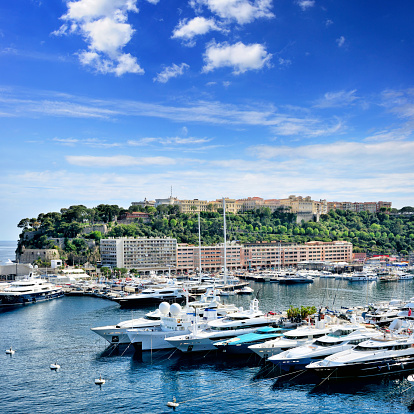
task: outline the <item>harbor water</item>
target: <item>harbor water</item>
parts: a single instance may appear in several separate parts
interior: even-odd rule
[[[409,413],[411,399],[414,395],[407,380],[394,380],[378,383],[342,383],[334,385],[326,383],[315,389],[315,383],[296,381],[283,381],[260,377],[261,365],[255,358],[240,359],[213,355],[180,355],[179,351],[145,353],[141,355],[135,354],[131,348],[113,351],[107,350],[105,341],[91,331],[91,327],[112,324],[134,317],[142,316],[154,307],[137,310],[121,310],[118,304],[105,299],[89,297],[64,297],[51,301],[0,311],[0,348],[2,391],[0,398],[1,413],[141,413],[168,413],[173,411],[165,405],[175,397],[180,404],[175,413],[355,413]],[[309,305],[333,307],[358,305],[396,298],[409,298],[414,296],[414,285],[412,281],[389,283],[353,283],[332,279],[318,279],[312,284],[292,286],[264,283],[250,283],[259,297],[261,310],[281,310],[293,306]],[[237,296],[227,299],[247,308],[251,296]],[[101,387],[93,383],[100,375],[107,381]],[[5,350],[11,347],[16,350],[14,356],[6,355]],[[57,363],[62,367],[56,371],[50,370],[50,364]],[[15,258],[12,253],[0,259]]]

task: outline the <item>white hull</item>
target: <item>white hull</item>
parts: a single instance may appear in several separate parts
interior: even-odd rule
[[[130,325],[120,328],[115,325],[106,326],[94,328],[91,328],[92,331],[99,335],[107,341],[112,344],[130,344],[130,340],[127,333],[127,329],[139,328],[143,328],[159,326],[161,322],[153,320],[153,321],[142,318],[137,320],[136,319],[136,323],[131,323]]]
[[[171,349],[175,348],[169,343],[164,339],[177,335],[177,333],[190,334],[190,330],[180,331],[161,331],[153,330],[147,329],[149,330],[139,330],[129,333],[129,340],[133,345],[136,350],[147,351],[156,350]]]

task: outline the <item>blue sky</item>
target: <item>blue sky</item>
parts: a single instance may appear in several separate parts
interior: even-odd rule
[[[251,196],[283,198],[293,194],[332,201],[392,201],[395,208],[413,204],[414,161],[413,2],[409,0],[201,0],[86,0],[72,1],[14,0],[0,4],[0,102],[1,170],[0,240],[16,240],[19,232],[16,226],[20,219],[78,204],[92,207],[104,202],[127,207],[134,201],[168,197],[172,185],[174,196],[181,198],[217,199],[224,196],[241,198]]]

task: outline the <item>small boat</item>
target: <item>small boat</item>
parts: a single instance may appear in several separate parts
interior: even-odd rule
[[[172,402],[168,402],[167,405],[169,407],[175,408],[179,406],[179,403],[176,402],[176,398],[174,397],[173,396],[173,400]]]
[[[56,362],[55,364],[51,364],[50,367],[51,370],[56,370],[60,369],[60,365]]]
[[[11,346],[10,348],[6,350],[6,354],[14,355],[15,351],[16,350],[11,349],[13,348]]]
[[[97,379],[95,379],[95,384],[100,385],[106,384],[105,383],[105,378],[104,380],[101,376]]]
[[[238,294],[250,294],[254,293],[254,291],[251,287],[247,286],[245,286],[242,288],[234,291]]]

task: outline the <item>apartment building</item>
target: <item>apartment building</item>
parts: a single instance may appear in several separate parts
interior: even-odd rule
[[[142,272],[146,272],[151,270],[162,271],[175,270],[177,262],[177,240],[170,238],[111,238],[109,239],[102,239],[100,245],[102,265],[106,266],[130,269],[134,268]]]
[[[196,213],[209,211],[210,207],[208,206],[209,202],[205,200],[193,199],[195,200],[177,200],[176,204],[179,206],[179,209],[181,213]]]
[[[380,212],[382,207],[391,208],[392,204],[391,202],[377,201],[379,202],[337,202],[333,201],[327,203],[327,211],[336,210],[345,210],[354,212],[358,213],[360,212],[367,211],[371,213],[375,213]]]

